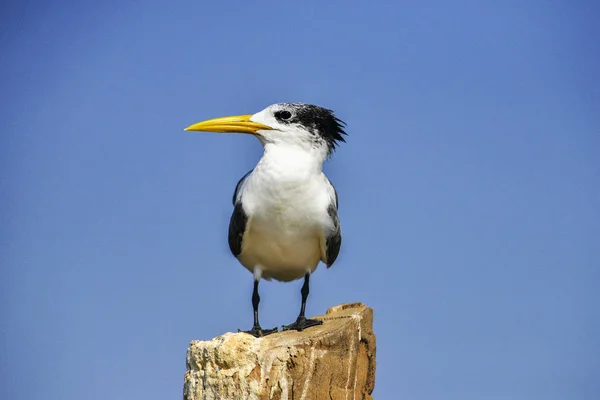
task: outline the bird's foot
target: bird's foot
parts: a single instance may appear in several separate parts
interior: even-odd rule
[[[293,323],[289,325],[286,325],[282,326],[282,331],[290,330],[294,330],[301,331],[309,327],[315,326],[323,324],[323,321],[319,320],[312,319],[308,319],[303,316],[299,316],[297,320]]]
[[[238,329],[238,332],[241,332],[246,333],[252,335],[257,338],[258,338],[274,333],[278,332],[278,328],[268,329],[262,329],[259,325],[255,325],[251,330],[247,331],[243,331]]]

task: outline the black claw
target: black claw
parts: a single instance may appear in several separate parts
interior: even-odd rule
[[[254,326],[251,330],[247,331],[243,331],[238,329],[238,332],[241,332],[249,334],[257,338],[258,338],[269,335],[270,334],[278,332],[278,328],[268,329],[263,329],[259,326]]]
[[[305,329],[313,326],[322,325],[324,321],[312,319],[307,319],[303,316],[300,316],[295,322],[289,325],[285,325],[281,327],[283,331],[290,330],[294,330],[301,331]]]

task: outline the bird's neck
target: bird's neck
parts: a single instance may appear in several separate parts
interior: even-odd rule
[[[264,153],[256,168],[262,169],[276,171],[289,177],[296,176],[302,176],[321,175],[323,163],[327,154],[322,154],[318,149],[301,147],[301,146],[268,143],[264,145]]]

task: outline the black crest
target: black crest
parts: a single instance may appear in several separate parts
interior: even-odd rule
[[[333,111],[325,108],[309,104],[297,103],[282,103],[282,109],[274,113],[278,121],[285,123],[296,123],[303,126],[326,142],[328,146],[330,155],[335,150],[336,146],[339,142],[345,142],[343,135],[347,135],[344,129],[346,125],[343,121],[336,117]]]

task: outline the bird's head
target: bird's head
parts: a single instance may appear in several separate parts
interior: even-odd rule
[[[194,124],[185,129],[189,131],[200,131],[254,134],[264,144],[296,146],[320,152],[328,156],[335,150],[337,143],[345,141],[343,136],[345,123],[336,117],[332,111],[318,106],[300,103],[280,103],[272,105],[253,115],[245,115],[217,118]]]

